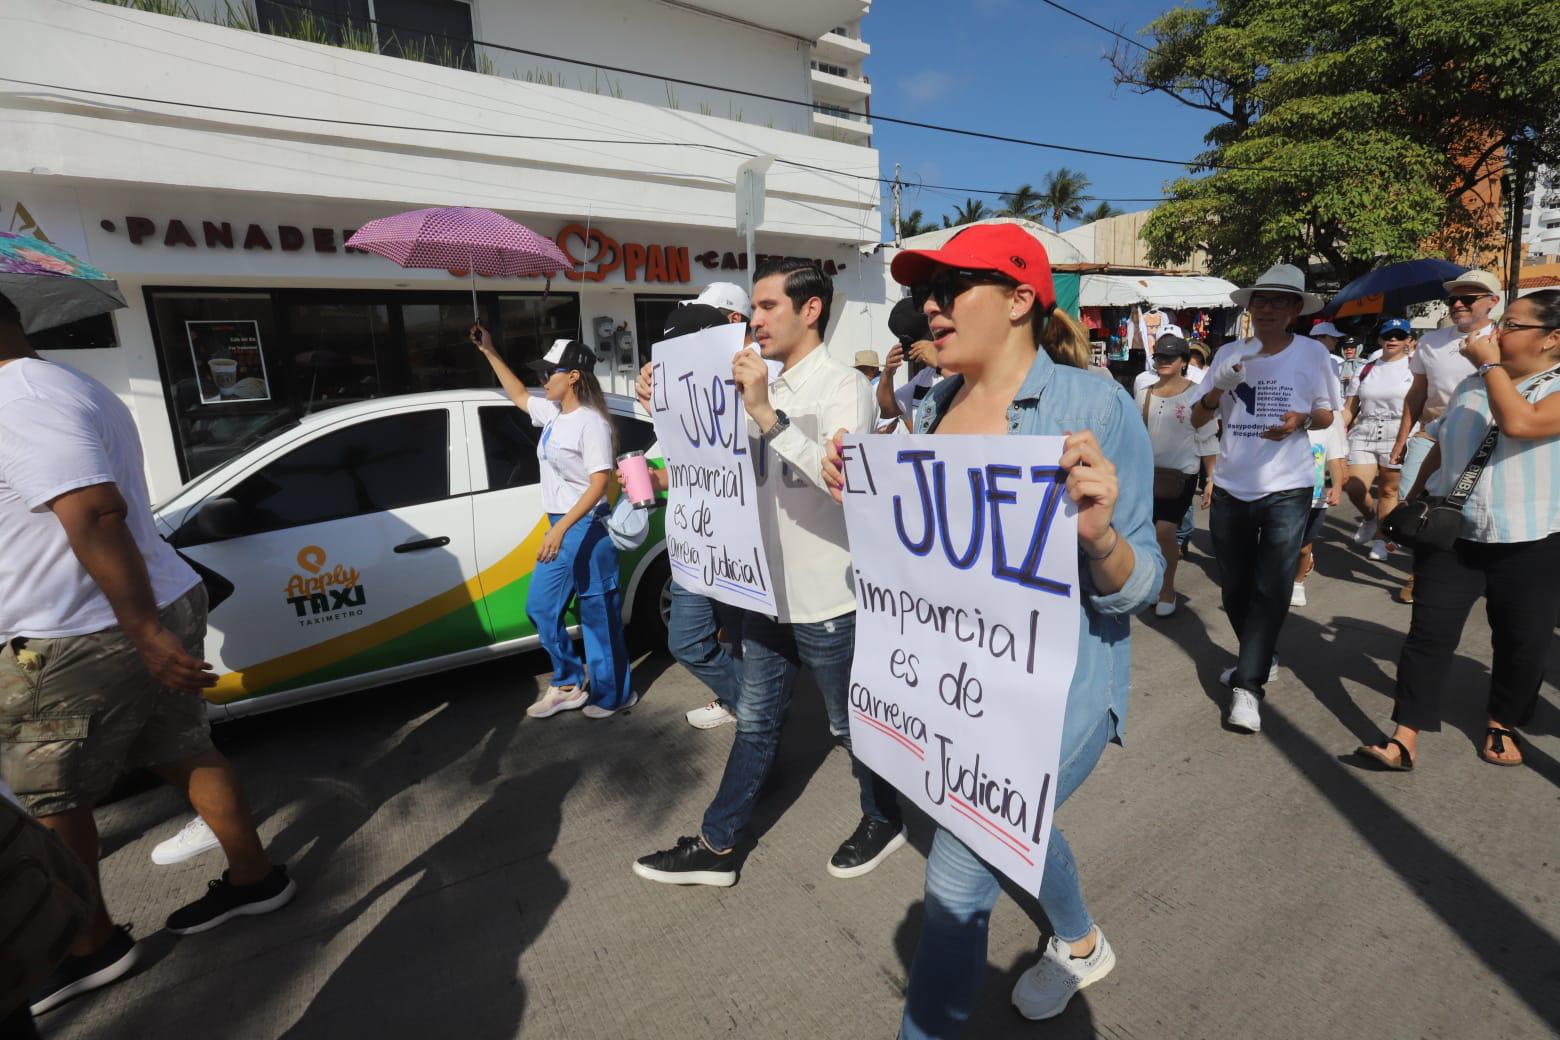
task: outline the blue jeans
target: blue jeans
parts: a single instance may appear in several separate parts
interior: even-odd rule
[[[956,1037],[961,1033],[975,1005],[986,965],[990,913],[1001,890],[995,872],[948,831],[939,827],[926,865],[925,924],[909,974],[900,1040],[928,1040]],[[1086,937],[1094,923],[1084,903],[1076,863],[1061,832],[1052,825],[1038,899],[1056,936],[1067,943]],[[1103,712],[1095,725],[1070,747],[1062,747],[1055,804],[1058,809],[1092,771],[1112,733],[1111,716]]]
[[[1210,518],[1210,531],[1221,576],[1223,606],[1239,641],[1239,654],[1232,685],[1261,697],[1281,628],[1289,611],[1293,584],[1314,491],[1309,487],[1271,493],[1248,502],[1234,497],[1215,485]]]
[[[716,638],[720,625],[714,600],[684,588],[674,581],[671,587],[670,618],[668,634],[668,648],[673,657],[709,688],[717,700],[729,707],[737,703],[740,683],[738,662]]]
[[[1400,495],[1406,496],[1416,480],[1424,462],[1436,441],[1415,434],[1410,436],[1406,444],[1400,476]]]
[[[821,622],[785,624],[749,611],[743,615],[742,658],[735,739],[717,792],[704,817],[701,834],[712,849],[732,849],[751,818],[759,791],[771,771],[799,668],[807,667],[822,695],[831,733],[849,750],[848,695],[854,647],[855,613]],[[898,822],[901,818],[894,789],[852,756],[852,769],[860,788],[860,805],[863,815],[880,822]]]
[[[617,585],[617,553],[604,524],[602,511],[581,519],[566,532],[557,557],[534,568],[527,593],[526,612],[553,664],[552,686],[583,685],[586,681],[586,662],[589,666],[590,703],[613,711],[626,706],[633,697],[628,652],[623,631],[621,597]],[[571,597],[577,597],[586,659],[581,661],[566,630],[565,616]],[[562,514],[550,514],[550,520],[555,524]]]
[[[1177,542],[1184,544],[1189,541],[1195,530],[1195,523],[1194,512],[1196,508],[1197,499],[1194,495],[1193,503],[1189,505],[1176,534]]]

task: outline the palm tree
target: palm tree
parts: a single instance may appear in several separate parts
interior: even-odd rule
[[[1088,223],[1102,220],[1119,215],[1123,212],[1112,206],[1109,201],[1101,200],[1094,208],[1085,212],[1082,217],[1083,222]]]
[[[992,216],[983,200],[968,198],[954,210],[953,225],[967,225]]]
[[[1043,199],[1029,184],[1023,184],[1012,192],[1000,196],[1003,206],[997,215],[1003,217],[1033,219],[1043,214],[1044,210]]]
[[[1063,219],[1079,219],[1083,213],[1082,197],[1089,185],[1089,179],[1082,173],[1064,167],[1047,174],[1043,182],[1040,210],[1050,214],[1054,229],[1059,231]]]
[[[923,210],[917,209],[912,211],[907,215],[901,216],[899,224],[899,233],[901,238],[909,238],[936,229],[936,225],[925,220]]]

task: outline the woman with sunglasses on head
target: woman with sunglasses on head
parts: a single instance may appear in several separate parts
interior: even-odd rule
[[[635,703],[622,621],[617,552],[605,524],[609,511],[607,496],[614,470],[614,436],[604,395],[594,372],[597,357],[577,341],[557,340],[542,360],[530,364],[544,380],[544,397],[535,398],[498,354],[487,329],[474,324],[470,336],[491,365],[507,396],[542,430],[538,445],[543,506],[551,525],[541,541],[527,595],[526,612],[554,666],[550,685],[526,711],[531,718],[546,718],[566,710],[580,709],[589,718],[605,718]],[[567,632],[565,614],[571,598],[577,596],[586,659],[582,663]]]
[[[1414,768],[1419,732],[1440,730],[1442,700],[1464,624],[1482,594],[1493,639],[1486,726],[1479,754],[1484,761],[1501,766],[1519,766],[1523,760],[1515,728],[1529,723],[1535,711],[1560,607],[1560,428],[1560,290],[1545,290],[1514,300],[1491,330],[1468,334],[1461,351],[1477,370],[1455,387],[1444,412],[1426,431],[1435,441],[1408,497],[1451,495],[1494,425],[1498,430],[1493,449],[1462,510],[1460,536],[1450,550],[1418,545],[1414,552],[1415,593],[1410,628],[1400,655],[1391,737],[1356,751],[1371,764],[1396,771]]]
[[[1194,407],[1201,394],[1200,386],[1185,375],[1191,348],[1181,336],[1163,334],[1156,343],[1151,357],[1157,381],[1137,391],[1137,405],[1147,428],[1154,453],[1153,499],[1153,520],[1159,547],[1166,561],[1165,575],[1154,611],[1158,617],[1170,617],[1177,607],[1174,580],[1179,557],[1178,530],[1196,495],[1199,470],[1210,476],[1218,454],[1217,423],[1208,415],[1201,427],[1192,425]]]
[[[1078,366],[1087,356],[1087,334],[1057,308],[1048,257],[1039,242],[1014,224],[969,227],[936,251],[906,251],[894,259],[892,273],[925,308],[941,368],[952,375],[924,399],[915,416],[914,431],[921,434],[1052,435],[1067,437],[1059,465],[1068,471],[1066,491],[1076,507],[1081,603],[1077,656],[1063,726],[1055,803],[1059,807],[1087,776],[1107,744],[1122,739],[1127,703],[1130,614],[1151,603],[1161,583],[1164,566],[1150,522],[1152,450],[1141,419],[1125,392]],[[954,1037],[961,1032],[975,1005],[986,963],[989,917],[1000,890],[997,872],[946,829],[938,829],[927,864],[925,925],[909,975],[901,1035],[906,1040]],[[1012,998],[1019,1011],[1033,1020],[1060,1015],[1074,993],[1110,973],[1116,956],[1084,905],[1076,864],[1064,837],[1052,828],[1038,898],[1055,932],[1037,963],[1018,980]],[[836,490],[842,485],[837,449],[824,473]]]
[[[1349,438],[1348,475],[1344,490],[1363,517],[1354,537],[1357,543],[1370,542],[1369,558],[1378,561],[1389,559],[1389,545],[1377,535],[1380,522],[1398,505],[1400,466],[1392,461],[1397,431],[1405,399],[1413,382],[1409,357],[1415,340],[1408,320],[1394,317],[1383,322],[1378,332],[1379,356],[1362,368],[1355,392],[1345,403],[1345,419]]]

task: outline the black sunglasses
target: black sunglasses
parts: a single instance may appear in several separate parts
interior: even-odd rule
[[[1380,338],[1384,340],[1390,341],[1407,340],[1411,338],[1409,334],[1399,331],[1393,331],[1381,334]]]
[[[1491,295],[1487,293],[1481,293],[1477,294],[1467,294],[1449,295],[1446,299],[1448,305],[1459,303],[1470,308],[1479,300]]]
[[[949,268],[941,268],[933,274],[928,281],[911,287],[911,297],[917,309],[923,308],[928,299],[934,299],[942,312],[950,311],[956,298],[978,284],[994,284],[1012,288],[1019,284],[1000,272]]]

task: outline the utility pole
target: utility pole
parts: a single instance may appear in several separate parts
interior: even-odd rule
[[[900,165],[896,162],[894,177],[891,183],[893,240],[896,249],[901,245],[900,222],[900,210],[902,185],[900,179]]]
[[[1511,191],[1510,236],[1505,305],[1509,306],[1517,297],[1522,259],[1523,215],[1523,203],[1530,174],[1530,148],[1527,141],[1519,138],[1513,147],[1513,172]]]

